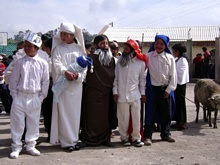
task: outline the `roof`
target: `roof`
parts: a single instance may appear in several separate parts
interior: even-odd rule
[[[146,42],[153,42],[156,34],[164,34],[170,37],[170,41],[184,41],[192,38],[192,41],[215,41],[215,37],[219,37],[220,33],[220,25],[218,26],[204,26],[184,27],[162,27],[158,28],[158,27],[137,28],[118,28],[110,27],[106,28],[106,26],[100,31],[104,34],[107,35],[110,41],[115,40],[118,42],[125,42],[130,38]],[[142,39],[143,36],[143,41]]]

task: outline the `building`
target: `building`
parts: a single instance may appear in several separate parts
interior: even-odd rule
[[[170,46],[171,48],[173,44],[180,42],[184,42],[186,46],[188,40],[188,43],[191,48],[191,52],[188,52],[188,56],[190,59],[196,57],[194,56],[198,53],[202,53],[202,47],[204,46],[208,48],[208,50],[216,49],[215,48],[215,41],[216,37],[219,37],[220,33],[220,25],[218,26],[204,26],[182,27],[159,27],[161,28],[156,27],[136,28],[114,28],[110,27],[107,25],[100,32],[98,32],[107,35],[110,41],[115,40],[119,43],[120,47],[121,50],[123,46],[123,43],[127,41],[129,39],[133,39],[142,41],[143,46],[143,50],[141,50],[145,53],[148,49],[151,42],[152,43],[156,34],[164,34],[170,37]]]

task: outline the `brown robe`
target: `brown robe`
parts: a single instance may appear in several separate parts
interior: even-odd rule
[[[93,73],[90,73],[90,68],[88,68],[86,79],[86,81],[83,92],[82,109],[82,114],[81,131],[80,138],[82,142],[88,145],[95,146],[100,145],[110,140],[111,130],[111,123],[114,117],[113,113],[114,113],[115,104],[113,100],[113,95],[112,90],[114,78],[115,62],[114,57],[108,66],[101,65],[98,58],[100,56],[92,54],[93,55],[87,55],[93,59],[94,71]]]

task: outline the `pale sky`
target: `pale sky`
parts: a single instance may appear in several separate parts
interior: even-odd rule
[[[20,31],[30,30],[34,32],[40,32],[45,33],[50,30],[53,30],[59,27],[62,22],[73,23],[80,27],[85,29],[92,34],[96,34],[107,24],[113,22],[113,28],[132,27],[144,28],[149,27],[172,27],[195,26],[213,26],[220,25],[220,0],[164,0],[1,0],[0,3],[1,8],[0,11],[0,32],[8,32],[10,36],[16,34]]]

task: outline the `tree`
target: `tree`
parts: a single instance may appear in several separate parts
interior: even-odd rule
[[[96,35],[96,34],[93,35],[89,33],[86,29],[84,29],[82,30],[83,34],[85,43],[89,42],[87,43],[91,42],[92,42],[92,41]]]

